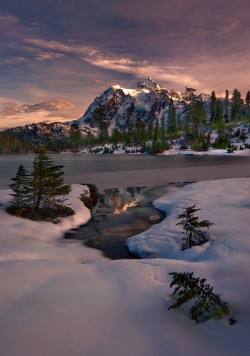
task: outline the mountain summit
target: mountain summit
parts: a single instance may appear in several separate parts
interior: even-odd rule
[[[176,107],[177,114],[182,114],[185,101],[181,93],[175,90],[169,90],[164,88],[152,80],[153,79],[149,77],[139,81],[136,85],[131,88],[124,88],[117,84],[110,87],[94,100],[85,113],[79,120],[75,121],[80,127],[85,127],[87,126],[93,128],[97,127],[97,124],[95,120],[95,110],[100,104],[104,109],[110,129],[116,127],[121,130],[128,128],[129,124],[134,123],[139,115],[144,123],[147,124],[151,122],[154,122],[157,117],[161,118],[163,114],[167,119],[169,103],[172,97]]]
[[[90,131],[92,134],[97,135],[99,128],[99,123],[95,117],[96,108],[102,105],[107,121],[109,131],[110,135],[115,127],[121,130],[128,129],[131,125],[135,125],[139,116],[146,125],[150,123],[155,123],[156,118],[160,119],[164,115],[166,121],[168,120],[169,104],[172,99],[176,109],[176,114],[182,116],[184,107],[189,100],[180,91],[166,89],[155,82],[149,77],[138,82],[130,88],[125,88],[117,84],[111,86],[106,90],[92,102],[83,116],[77,120],[63,123],[57,122],[48,124],[44,123],[40,123],[22,126],[7,130],[3,134],[18,140],[24,140],[28,150],[31,144],[38,145],[42,144],[53,147],[56,144],[61,147],[67,142],[75,137],[76,131],[79,128],[82,135],[86,137]],[[200,93],[199,97],[205,104],[205,109],[209,112],[210,95]]]
[[[157,90],[163,89],[163,87],[155,82],[153,80],[151,77],[148,77],[143,80],[136,83],[138,84],[136,85],[138,89],[142,89]]]

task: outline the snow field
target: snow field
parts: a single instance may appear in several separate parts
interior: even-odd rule
[[[78,212],[74,217],[67,218],[60,224],[30,222],[6,214],[2,205],[0,213],[1,228],[0,235],[0,335],[1,355],[6,356],[82,355],[87,356],[123,356],[210,355],[250,355],[249,334],[250,316],[249,297],[250,293],[249,228],[249,197],[250,179],[231,179],[196,183],[170,192],[156,201],[156,205],[167,212],[168,216],[162,223],[153,226],[146,232],[131,238],[128,243],[130,249],[145,255],[155,257],[150,259],[110,261],[105,259],[96,251],[77,244],[72,244],[67,241],[58,240],[65,229],[87,221],[89,217],[88,212],[77,198],[84,187],[75,185],[70,197],[71,206]],[[169,272],[193,271],[195,276],[206,278],[223,300],[228,300],[231,313],[239,322],[231,327],[226,318],[198,324],[188,318],[182,310],[166,310],[172,301]],[[176,225],[176,217],[186,206],[194,203],[201,208],[200,217],[215,223],[210,229],[210,241],[202,246],[194,247],[188,251],[180,252],[181,227]],[[7,191],[1,195],[0,201],[4,202],[8,201]]]
[[[40,260],[53,261],[59,261],[75,263],[81,263],[81,261],[102,260],[104,259],[99,251],[92,249],[90,251],[80,247],[83,244],[79,241],[66,240],[62,239],[64,233],[69,230],[87,222],[91,216],[89,211],[84,205],[80,199],[80,195],[86,188],[86,186],[74,184],[66,202],[76,213],[72,216],[61,219],[57,225],[50,222],[37,222],[15,217],[6,213],[5,209],[10,199],[10,190],[2,190],[0,194],[0,200],[2,204],[0,207],[0,222],[1,226],[0,235],[0,261]]]

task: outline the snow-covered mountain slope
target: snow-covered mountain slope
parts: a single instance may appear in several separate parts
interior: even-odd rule
[[[88,108],[86,112],[79,120],[75,121],[80,127],[84,127],[86,124],[93,128],[97,126],[95,119],[95,110],[99,105],[103,106],[110,126],[119,128],[120,129],[126,129],[130,122],[133,123],[139,114],[145,124],[155,121],[156,117],[161,118],[163,114],[167,120],[168,114],[168,109],[169,103],[172,97],[176,107],[177,115],[182,114],[184,105],[187,102],[181,93],[173,89],[169,90],[156,83],[150,78],[146,78],[130,88],[124,88],[118,85],[112,85],[98,97],[96,97],[92,104]],[[202,93],[202,99],[208,101],[209,97]]]
[[[174,89],[166,89],[161,86],[148,77],[148,78],[138,82],[130,88],[124,88],[117,84],[111,86],[92,102],[83,116],[79,119],[62,123],[56,122],[48,124],[44,123],[31,124],[6,130],[18,136],[23,136],[31,142],[37,144],[47,144],[48,137],[53,142],[67,139],[70,135],[71,125],[74,123],[78,125],[83,136],[86,136],[90,130],[94,136],[98,131],[98,124],[95,118],[95,109],[101,105],[105,113],[110,133],[116,127],[120,130],[127,129],[129,125],[135,123],[139,115],[145,124],[155,122],[156,118],[160,118],[164,115],[167,122],[168,117],[169,103],[172,98],[176,109],[176,114],[182,116],[183,112],[184,106],[188,101],[184,94]],[[201,94],[198,96],[205,104],[205,109],[209,112],[210,94]]]
[[[39,144],[39,145],[43,144],[47,145],[49,139],[52,143],[54,142],[58,142],[67,140],[70,137],[72,125],[68,123],[54,122],[49,124],[45,123],[35,123],[23,126],[20,126],[3,131],[2,134],[9,134],[19,139],[25,138],[25,139],[34,144]],[[83,136],[86,136],[87,132],[91,129],[95,134],[95,130],[87,126],[89,125],[85,125],[79,128]]]

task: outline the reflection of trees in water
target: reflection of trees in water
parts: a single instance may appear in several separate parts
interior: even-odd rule
[[[129,187],[127,188],[114,188],[105,190],[104,204],[109,206],[113,208],[115,214],[118,214],[125,211],[129,207],[136,206],[139,199],[140,192],[142,191],[143,187]]]

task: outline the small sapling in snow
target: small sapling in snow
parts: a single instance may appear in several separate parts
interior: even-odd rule
[[[182,250],[184,250],[193,246],[199,245],[204,243],[207,242],[207,238],[205,232],[200,229],[201,228],[208,228],[214,224],[206,220],[199,221],[199,217],[195,216],[194,217],[194,213],[200,210],[202,210],[195,207],[197,206],[195,205],[186,208],[184,213],[179,215],[177,218],[182,220],[175,225],[182,225],[184,230],[183,232],[184,236],[182,239]]]
[[[178,297],[173,305],[169,306],[168,310],[178,308],[187,302],[193,299],[194,303],[191,307],[189,311],[190,317],[198,323],[202,317],[207,319],[211,319],[213,317],[220,319],[224,315],[229,315],[229,309],[226,302],[222,302],[219,296],[213,293],[213,287],[206,283],[206,279],[202,279],[193,277],[193,273],[188,272],[176,273],[178,272],[173,272],[168,274],[172,277],[172,281],[169,287],[176,286],[173,295],[178,293]]]

